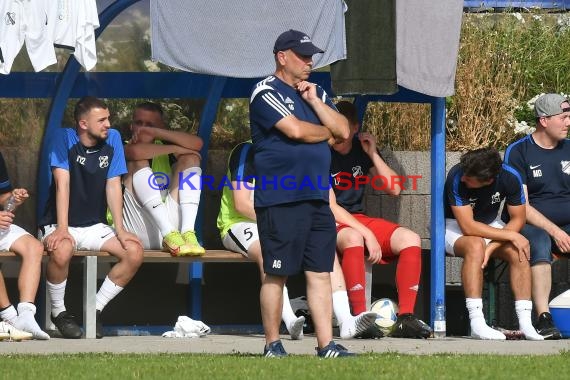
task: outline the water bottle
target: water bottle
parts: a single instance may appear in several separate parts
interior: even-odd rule
[[[436,303],[435,309],[434,322],[434,338],[446,338],[446,327],[445,310],[445,306],[442,300],[438,299]]]
[[[4,205],[4,211],[12,212],[14,211],[16,207],[16,203],[15,199],[13,195],[11,195]],[[9,233],[9,228],[3,229],[0,228],[0,238],[2,238]]]

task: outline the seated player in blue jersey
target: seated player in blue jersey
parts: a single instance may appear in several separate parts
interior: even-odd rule
[[[254,153],[254,163],[257,177],[268,182],[255,190],[254,204],[263,258],[265,276],[260,290],[260,302],[266,342],[264,353],[265,357],[287,356],[286,352],[279,338],[283,288],[288,276],[304,271],[307,282],[307,298],[317,337],[317,356],[330,358],[354,355],[332,340],[332,301],[330,275],[334,265],[336,235],[334,218],[329,206],[328,187],[293,186],[283,185],[284,178],[289,178],[301,183],[307,180],[315,184],[327,177],[330,164],[329,141],[342,140],[348,136],[348,124],[345,117],[338,113],[331,100],[321,87],[308,81],[313,65],[312,55],[324,52],[312,43],[310,37],[300,31],[288,30],[277,37],[272,51],[276,66],[275,73],[255,84],[250,97],[250,122]]]
[[[201,185],[200,151],[203,141],[197,136],[184,132],[166,129],[162,107],[158,103],[146,102],[136,106],[131,124],[132,138],[125,146],[128,172],[123,179],[124,187],[124,222],[127,229],[139,236],[145,249],[163,249],[175,256],[191,255],[196,256],[203,255],[206,250],[198,243],[195,233],[195,223],[200,199]]]
[[[253,259],[259,266],[262,283],[264,278],[263,261],[253,201],[255,182],[255,173],[253,163],[253,152],[251,141],[238,144],[232,151],[228,161],[227,179],[228,185],[223,188],[220,210],[217,221],[224,247],[229,250],[240,253],[245,256]],[[339,264],[335,259],[335,265],[331,277],[333,308],[339,327],[341,338],[345,339],[357,336],[375,324],[376,314],[371,312],[364,312],[355,317],[351,314],[343,275]],[[290,335],[293,340],[303,338],[303,326],[305,318],[296,316],[292,309],[286,285],[283,289],[283,304],[281,316]]]
[[[478,339],[505,340],[506,335],[486,325],[482,307],[483,270],[486,266],[490,257],[495,257],[507,262],[510,268],[510,282],[515,301],[515,308],[519,323],[519,328],[528,340],[544,340],[532,326],[531,276],[529,262],[530,249],[528,240],[519,233],[525,222],[525,198],[520,175],[510,166],[503,164],[499,152],[491,148],[483,148],[468,152],[461,156],[460,162],[449,171],[445,185],[445,215],[446,219],[445,246],[447,254],[463,258],[462,279],[470,321],[471,336]],[[499,218],[499,210],[503,199],[510,219],[505,225]]]
[[[122,214],[123,202],[121,182],[121,175],[127,173],[122,142],[118,131],[110,128],[109,111],[105,103],[97,98],[85,97],[77,102],[74,110],[75,128],[59,128],[51,143],[49,157],[53,176],[48,200],[39,222],[41,239],[49,253],[47,268],[47,288],[51,301],[51,319],[64,338],[81,338],[82,332],[72,314],[67,311],[64,300],[70,260],[76,250],[105,251],[116,257],[118,261],[109,272],[96,295],[96,338],[103,338],[101,314],[104,308],[127,284],[134,276],[143,260],[143,249],[140,240],[124,228]],[[114,221],[114,229],[109,226],[106,219],[107,208],[109,208]]]
[[[567,137],[570,126],[570,103],[568,99],[558,94],[543,94],[535,101],[536,129],[533,133],[509,145],[505,153],[504,161],[513,167],[520,173],[528,200],[527,207],[526,224],[520,232],[531,242],[530,259],[532,275],[532,292],[534,304],[538,317],[535,328],[547,339],[561,339],[561,333],[554,324],[549,309],[549,300],[552,284],[551,263],[560,256],[568,256],[570,252],[570,142]]]
[[[34,304],[41,274],[41,263],[43,252],[43,246],[38,240],[22,228],[12,223],[16,209],[6,210],[7,204],[11,197],[13,202],[12,207],[19,207],[29,196],[27,190],[22,188],[13,189],[10,182],[3,157],[0,152],[0,204],[4,207],[0,213],[0,251],[12,251],[22,258],[18,281],[19,299],[17,309],[12,305],[8,296],[1,270],[0,273],[0,318],[4,321],[0,323],[0,340],[5,339],[21,340],[26,339],[49,339],[49,335],[40,329],[35,319],[36,308]]]

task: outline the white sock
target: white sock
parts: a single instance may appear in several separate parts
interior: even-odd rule
[[[283,286],[282,319],[290,335],[292,340],[298,340],[303,338],[303,328],[305,320],[304,316],[297,317],[294,313],[289,298],[287,286]]]
[[[17,311],[13,305],[9,305],[7,308],[0,312],[0,318],[5,321],[11,324],[13,324],[16,319],[17,319],[18,315]]]
[[[115,284],[110,280],[107,275],[104,281],[96,295],[96,310],[102,311],[107,304],[118,294],[123,290],[123,288]]]
[[[201,188],[201,177],[202,171],[200,167],[192,167],[184,170],[181,174],[183,178],[187,178],[191,173],[195,173],[188,180],[192,187],[186,183],[181,183],[179,187],[179,199],[181,214],[181,222],[180,231],[184,233],[188,231],[195,231],[195,222],[198,210],[200,200]]]
[[[287,288],[285,285],[283,288],[283,298],[282,315],[282,319],[288,329],[297,319],[297,317],[294,313],[291,306]]]
[[[376,313],[367,311],[362,313],[357,316],[353,316],[350,311],[348,296],[346,290],[339,290],[332,293],[333,309],[340,331],[340,337],[343,339],[349,339],[364,331],[374,323],[377,317]]]
[[[524,335],[527,340],[544,340],[544,337],[538,333],[532,324],[531,316],[532,308],[532,301],[528,300],[515,300],[515,308],[519,323],[519,328]]]
[[[354,318],[350,311],[349,299],[346,290],[339,290],[332,293],[333,310],[339,326],[340,327],[347,322],[351,322]]]
[[[136,197],[139,202],[143,207],[151,216],[155,224],[158,228],[163,237],[176,229],[169,220],[166,205],[163,203],[160,190],[153,188],[149,184],[149,180],[153,175],[153,171],[148,167],[144,167],[133,174],[133,190]]]
[[[36,307],[34,304],[27,302],[22,302],[18,304],[18,316],[14,324],[17,329],[28,332],[32,334],[34,339],[45,340],[49,340],[50,338],[48,334],[42,331],[34,317],[36,312]]]
[[[47,289],[51,300],[51,313],[53,317],[57,317],[61,312],[66,311],[66,308],[64,303],[65,293],[66,284],[67,280],[65,280],[58,284],[53,284],[46,280]]]
[[[471,332],[471,336],[478,339],[491,340],[505,340],[506,336],[502,333],[488,326],[485,321],[482,309],[483,305],[481,298],[466,298],[466,305],[469,313]]]

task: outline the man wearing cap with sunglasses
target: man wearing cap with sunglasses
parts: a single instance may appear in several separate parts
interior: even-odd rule
[[[538,332],[546,339],[561,339],[560,331],[555,327],[549,311],[549,297],[551,289],[551,265],[554,255],[566,255],[570,253],[570,142],[567,137],[570,124],[570,103],[566,98],[558,94],[550,93],[541,96],[535,101],[536,128],[535,132],[511,144],[505,152],[504,162],[520,172],[528,202],[526,209],[527,222],[520,233],[530,241],[532,280],[532,295],[538,318],[536,326]]]
[[[254,203],[264,264],[265,277],[261,287],[260,296],[261,311],[266,341],[264,352],[265,357],[287,356],[279,337],[283,287],[288,276],[304,271],[306,276],[308,301],[317,336],[317,353],[321,358],[353,355],[332,340],[332,303],[330,273],[333,269],[336,241],[335,221],[329,206],[329,177],[330,157],[329,142],[346,139],[349,132],[347,120],[336,109],[324,90],[315,84],[307,81],[313,66],[312,55],[324,51],[313,44],[309,36],[296,30],[290,30],[281,34],[276,40],[273,51],[276,65],[275,73],[256,84],[250,98],[250,121],[254,152],[254,164],[257,177]],[[310,183],[314,185],[301,186]]]

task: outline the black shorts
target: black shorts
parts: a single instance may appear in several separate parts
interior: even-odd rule
[[[321,201],[303,201],[267,207],[256,208],[257,221],[265,273],[273,275],[284,276],[294,275],[302,271],[325,272],[332,272],[336,245],[336,227],[334,218],[328,203]]]

